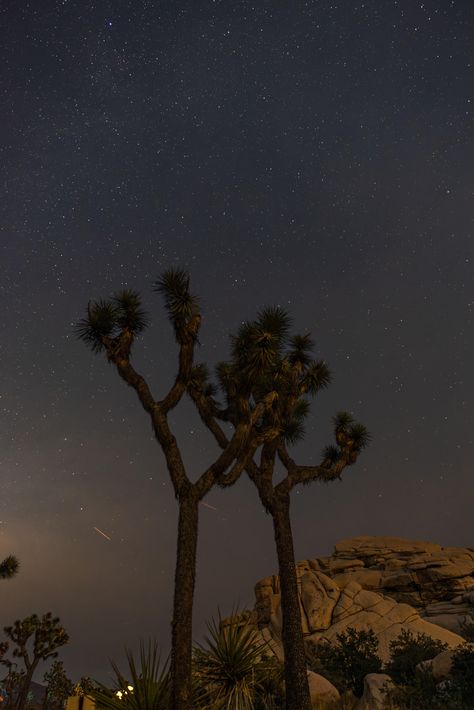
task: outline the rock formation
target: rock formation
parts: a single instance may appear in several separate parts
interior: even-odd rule
[[[317,643],[325,639],[333,641],[339,633],[351,626],[357,629],[372,629],[378,637],[380,658],[387,661],[390,641],[400,634],[402,629],[425,633],[447,643],[452,649],[464,640],[457,633],[464,624],[474,623],[474,550],[461,548],[444,548],[439,545],[390,537],[358,537],[338,543],[332,556],[300,562],[297,567],[302,625],[306,644]],[[274,575],[258,582],[255,588],[256,599],[255,616],[264,638],[272,645],[276,653],[281,656],[281,619],[279,577]]]

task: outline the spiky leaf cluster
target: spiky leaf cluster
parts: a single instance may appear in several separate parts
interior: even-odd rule
[[[216,371],[219,384],[226,397],[229,410],[234,406],[237,396],[244,394],[255,405],[259,402],[268,401],[271,393],[271,406],[267,407],[258,425],[263,433],[277,434],[291,445],[304,436],[304,421],[310,410],[310,399],[330,382],[330,373],[326,362],[314,360],[312,351],[314,344],[309,334],[289,335],[291,322],[287,313],[279,307],[264,308],[254,321],[247,321],[242,324],[235,335],[231,337],[231,360],[219,364]]]
[[[157,642],[150,642],[146,645],[140,642],[139,658],[137,663],[132,652],[126,648],[126,653],[128,668],[126,677],[115,663],[111,663],[115,676],[113,689],[111,689],[101,683],[89,689],[87,694],[93,699],[97,707],[112,710],[168,710],[169,706],[170,686],[167,662],[163,666],[158,650]]]
[[[199,314],[199,306],[197,297],[190,290],[190,278],[188,273],[182,269],[177,268],[173,268],[165,271],[155,283],[154,290],[158,292],[163,296],[165,305],[169,318],[173,325],[178,342],[180,342],[186,329],[193,318]]]
[[[8,555],[0,564],[0,579],[9,579],[16,575],[19,569],[19,562],[17,558],[12,555]]]
[[[334,433],[336,441],[336,445],[326,446],[322,452],[323,462],[328,469],[335,464],[342,460],[349,465],[355,463],[360,452],[370,444],[370,434],[364,425],[356,422],[350,413],[346,412],[339,412],[333,417]]]
[[[277,685],[281,671],[277,664],[266,654],[257,630],[244,620],[234,616],[231,621],[223,623],[221,619],[212,621],[208,626],[209,634],[204,644],[198,644],[194,651],[195,694],[198,707],[219,709],[236,708],[240,710],[253,710],[260,705],[268,691],[269,681],[273,679]]]
[[[108,300],[91,301],[88,305],[86,318],[80,320],[75,327],[75,334],[82,340],[95,352],[99,352],[106,347],[106,342],[114,341],[124,332],[128,332],[134,336],[140,333],[147,327],[149,320],[146,312],[142,306],[140,293],[127,289],[116,293]]]

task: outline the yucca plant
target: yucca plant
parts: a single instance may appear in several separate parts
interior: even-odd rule
[[[234,614],[229,622],[222,622],[220,615],[217,621],[213,619],[208,625],[209,634],[205,640],[205,644],[196,644],[194,653],[195,704],[202,708],[214,708],[218,710],[253,710],[277,707],[274,701],[281,679],[281,666],[274,657],[269,656],[260,636],[254,627]]]
[[[170,696],[170,687],[168,667],[168,662],[162,663],[158,650],[157,643],[149,641],[147,645],[140,643],[139,660],[137,665],[132,652],[127,649],[125,650],[128,666],[127,676],[122,673],[115,662],[111,662],[115,677],[114,687],[111,689],[99,682],[97,688],[92,688],[88,694],[94,701],[97,707],[112,710],[169,710]]]

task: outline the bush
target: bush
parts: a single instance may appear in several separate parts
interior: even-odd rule
[[[422,662],[433,658],[447,648],[447,644],[433,638],[423,633],[418,633],[415,637],[411,631],[402,630],[401,634],[390,643],[390,649],[391,661],[387,664],[386,671],[397,684],[408,685],[412,683],[415,679],[417,665]]]
[[[461,623],[461,627],[459,633],[467,642],[474,643],[474,620],[472,616],[470,621],[465,620],[465,621]]]
[[[308,655],[308,660],[311,670],[324,676],[337,687],[341,693],[351,689],[357,697],[361,697],[363,693],[364,678],[367,674],[380,672],[382,667],[381,659],[377,656],[378,644],[377,637],[373,631],[357,630],[349,626],[346,632],[337,635],[337,642],[333,644],[326,642],[317,646],[313,646],[312,651]]]
[[[474,644],[466,643],[456,649],[453,655],[450,677],[445,684],[444,692],[446,697],[449,701],[448,707],[453,708],[457,707],[466,710],[474,709]]]
[[[429,671],[416,671],[409,684],[396,687],[395,689],[389,691],[388,698],[395,707],[401,710],[446,710],[446,704],[443,695],[438,688],[435,680],[433,676]]]

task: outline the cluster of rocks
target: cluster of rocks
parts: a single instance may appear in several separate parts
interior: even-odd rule
[[[464,642],[461,632],[468,624],[474,624],[474,549],[444,547],[432,543],[412,541],[394,537],[375,537],[361,536],[337,543],[333,555],[299,562],[297,568],[301,620],[306,644],[318,644],[325,640],[332,642],[350,626],[358,630],[371,630],[376,634],[379,644],[379,655],[383,661],[389,660],[389,644],[405,629],[415,634],[423,633],[446,643],[451,650]],[[276,655],[282,659],[280,587],[278,575],[273,575],[258,582],[255,588],[256,602],[253,617],[264,638]],[[368,678],[366,692],[371,696],[379,692],[381,679]],[[312,674],[310,681],[314,688],[323,686],[328,697],[335,693]]]

